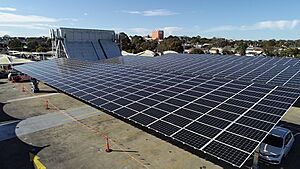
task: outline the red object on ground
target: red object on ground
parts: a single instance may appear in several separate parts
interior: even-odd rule
[[[107,152],[111,152],[112,151],[109,146],[108,136],[104,137],[106,138],[106,147],[105,151]]]
[[[45,105],[45,109],[49,109],[48,102],[48,100],[46,100],[45,103],[44,107]]]
[[[17,82],[25,82],[30,81],[31,77],[26,75],[13,75],[9,80]]]

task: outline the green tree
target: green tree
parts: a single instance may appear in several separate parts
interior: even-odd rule
[[[157,47],[158,51],[161,52],[169,50],[175,51],[179,53],[182,53],[184,49],[182,45],[182,41],[177,37],[173,36],[169,36],[169,37],[165,39],[161,42],[159,44]]]
[[[296,47],[300,47],[300,39],[296,40],[295,41],[295,45]]]
[[[222,54],[225,55],[233,55],[234,53],[230,50],[227,48],[223,48]]]
[[[13,39],[9,41],[8,46],[10,49],[17,50],[22,50],[23,46],[23,45],[19,39]]]
[[[37,47],[36,52],[47,52],[47,48],[40,45],[40,46]]]
[[[245,55],[245,52],[248,46],[246,43],[242,43],[236,48],[236,52],[240,54],[241,55]]]
[[[297,48],[288,48],[286,49],[282,51],[281,51],[280,55],[282,56],[291,57],[298,57],[299,54],[300,56],[300,50]]]
[[[143,51],[147,50],[156,51],[156,50],[158,43],[157,41],[144,41],[146,42],[142,42],[140,45],[141,50]]]
[[[278,54],[276,51],[277,41],[273,39],[272,40],[264,41],[263,41],[261,45],[264,50],[264,53],[269,56],[277,56]]]
[[[121,50],[128,51],[126,52],[131,52],[132,48],[132,44],[131,41],[127,35],[128,34],[126,34],[123,32],[122,31],[119,35],[120,40],[120,44]]]
[[[132,37],[131,38],[131,42],[133,47],[132,51],[133,49],[133,53],[138,53],[143,51],[143,47],[142,49],[141,44],[145,42],[144,38],[142,36],[138,36],[136,35]]]
[[[192,49],[193,50],[189,53],[192,54],[204,54],[204,51],[200,49],[196,48]]]
[[[199,36],[195,36],[197,37],[193,37],[190,39],[190,43],[194,45],[197,44],[199,44],[201,41],[201,37]]]
[[[36,51],[39,46],[39,43],[35,40],[29,40],[27,44],[27,46],[28,50],[32,52]]]

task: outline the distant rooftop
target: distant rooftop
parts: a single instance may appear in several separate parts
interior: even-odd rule
[[[27,63],[34,62],[28,59],[19,58],[12,56],[11,56],[0,54],[0,65],[8,65],[12,64],[15,65]],[[11,58],[12,59],[12,63],[10,63],[9,58]]]

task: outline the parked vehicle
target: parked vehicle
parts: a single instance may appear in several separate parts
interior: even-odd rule
[[[8,73],[4,71],[0,70],[0,79],[5,78],[8,76]]]
[[[8,75],[8,79],[9,81],[20,82],[30,81],[31,77],[25,74],[18,72],[10,72]]]
[[[281,127],[275,127],[262,143],[259,148],[260,156],[259,160],[264,161],[271,164],[281,164],[284,158],[289,152],[290,151],[295,139],[291,131],[288,129]]]

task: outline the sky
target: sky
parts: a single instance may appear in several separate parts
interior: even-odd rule
[[[183,0],[113,0],[1,0],[0,5],[0,36],[7,34],[11,36],[49,36],[49,29],[62,27],[111,29],[117,32],[124,32],[130,35],[148,35],[154,30],[160,29],[165,31],[165,35],[191,36],[212,37],[222,37],[232,39],[248,39],[252,40],[265,39],[300,39],[300,14],[299,10],[300,4],[300,0]]]

